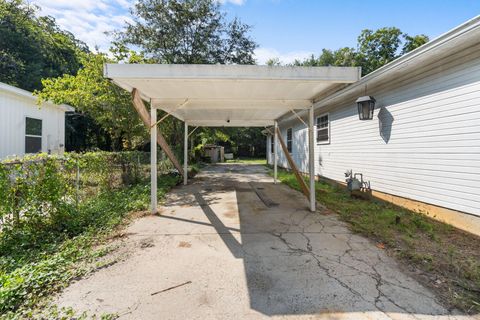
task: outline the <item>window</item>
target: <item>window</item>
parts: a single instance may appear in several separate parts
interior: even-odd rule
[[[27,117],[26,120],[25,143],[25,153],[36,153],[41,151],[42,141],[42,120]]]
[[[318,117],[316,122],[317,128],[316,127],[317,133],[317,142],[329,142],[329,114],[325,114]]]
[[[274,153],[274,136],[272,135],[271,134],[270,139],[271,153]]]
[[[290,153],[292,153],[292,145],[293,135],[292,128],[288,128],[287,131],[287,151]]]

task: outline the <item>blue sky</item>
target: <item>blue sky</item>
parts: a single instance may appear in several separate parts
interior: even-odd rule
[[[262,63],[269,58],[277,57],[285,63],[306,57],[311,54],[318,54],[322,48],[334,49],[345,46],[355,47],[357,37],[362,29],[375,29],[386,26],[394,26],[409,34],[427,34],[431,39],[480,14],[480,0],[438,0],[434,1],[420,0],[387,1],[359,0],[328,1],[316,0],[222,0],[222,9],[226,11],[229,17],[237,16],[244,22],[253,26],[252,35],[259,45],[256,54],[257,62]],[[104,50],[108,48],[109,38],[103,32],[121,27],[125,21],[130,19],[128,9],[134,2],[130,0],[34,0],[30,2],[40,5],[42,13],[54,16],[62,27],[72,32],[79,38],[92,47],[97,46]]]

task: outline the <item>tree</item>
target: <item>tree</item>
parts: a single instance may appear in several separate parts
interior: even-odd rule
[[[322,49],[322,53],[317,57],[313,55],[303,61],[299,60],[294,61],[293,65],[298,66],[356,66],[356,53],[354,49],[349,47],[345,47],[334,51],[327,49]]]
[[[89,116],[109,135],[103,143],[108,143],[111,137],[111,148],[115,150],[128,149],[133,149],[144,144],[147,136],[147,131],[132,106],[131,95],[103,77],[103,63],[115,62],[119,61],[110,59],[104,54],[87,53],[80,60],[83,66],[76,75],[65,75],[61,77],[42,80],[43,90],[35,92],[39,98],[40,103],[47,100],[60,104],[64,103],[74,106],[78,112],[85,114],[85,118],[79,118],[88,125]],[[112,55],[121,56],[129,62],[142,60],[137,54],[120,49]],[[98,135],[102,133],[93,125],[88,129],[92,131],[94,139],[96,134],[98,144]]]
[[[23,0],[1,0],[0,5],[0,81],[28,90],[41,89],[41,78],[56,77],[65,74],[75,74],[80,67],[79,52],[87,52],[87,46],[78,40],[70,33],[60,29],[52,17],[37,17],[38,7],[29,4]]]
[[[362,68],[363,74],[367,74],[392,61],[398,56],[398,51],[401,44],[401,37],[402,33],[399,28],[392,27],[390,28],[381,28],[375,31],[367,29],[363,30],[358,38],[358,54],[357,58]]]
[[[228,21],[225,15],[220,10],[220,2],[216,0],[139,0],[131,11],[133,18],[133,22],[127,24],[126,28],[114,33],[116,48],[125,48],[132,46],[140,49],[146,60],[154,63],[177,64],[254,64],[254,49],[258,46],[249,35],[251,27],[241,22],[238,18]],[[183,125],[175,118],[169,117],[161,124],[160,129],[168,141],[174,148],[177,153],[181,153],[182,146],[178,142],[183,140]],[[222,141],[235,135],[226,135],[222,129],[205,129],[197,131],[196,138],[200,143],[213,143]]]
[[[402,55],[430,41],[427,36],[422,34],[421,35],[411,36],[394,27],[389,28],[381,28],[375,31],[367,29],[363,30],[358,38],[357,49],[346,47],[334,51],[327,49],[323,49],[321,54],[317,58],[313,55],[305,60],[296,60],[292,65],[303,66],[358,66],[362,67],[362,74],[365,75],[392,61]]]
[[[422,34],[414,36],[410,36],[399,29],[394,27],[382,28],[375,31],[369,30],[363,30],[358,39],[358,63],[362,68],[362,73],[365,75],[394,60],[404,54],[428,42],[428,37]]]
[[[225,15],[220,12],[219,1],[213,0],[139,0],[131,11],[133,18],[133,23],[128,23],[124,30],[115,32],[116,41],[125,45],[132,45],[140,48],[147,58],[151,58],[155,63],[182,64],[213,64],[217,63],[224,64],[234,63],[239,64],[254,64],[253,52],[257,45],[248,34],[251,27],[241,22],[236,18],[228,22]]]
[[[225,147],[225,152],[233,152],[236,156],[249,157],[256,157],[265,156],[266,152],[266,138],[262,133],[260,128],[217,127],[219,128],[202,128],[196,135],[198,144],[195,147],[196,150],[201,149],[206,144],[218,144]]]
[[[88,113],[82,112],[66,112],[65,127],[65,145],[68,152],[74,151],[78,152],[83,151],[88,151],[98,149],[108,151],[112,151],[112,140],[110,134],[93,119]]]
[[[357,66],[358,62],[357,61],[357,54],[355,50],[355,49],[348,47],[344,47],[334,51],[334,61],[333,65],[336,66],[345,66],[343,67],[352,66]]]
[[[423,34],[418,35],[414,36],[409,36],[408,34],[404,34],[403,37],[405,42],[404,43],[402,51],[402,55],[413,50],[421,46],[429,41],[429,37]]]
[[[271,58],[267,60],[265,64],[268,66],[281,66],[282,64],[279,58]]]

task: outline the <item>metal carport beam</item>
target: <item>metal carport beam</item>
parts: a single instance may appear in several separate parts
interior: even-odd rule
[[[356,82],[360,77],[360,68],[352,67],[298,67],[239,65],[175,65],[153,64],[105,64],[104,75],[125,90],[140,89],[143,98],[151,102],[153,106],[170,113],[177,118],[194,126],[223,126],[260,127],[273,125],[273,121],[280,118],[291,110],[307,110],[311,105],[311,101],[321,93],[330,92],[347,83]],[[176,107],[188,98],[188,103],[176,109]]]
[[[315,178],[315,155],[314,157],[315,152],[314,131],[314,108],[313,104],[309,110],[308,132],[309,150],[309,172],[310,192],[309,197],[310,205],[310,209],[312,212],[316,211],[316,201]]]
[[[188,130],[188,124],[185,120],[184,125],[184,173],[183,177],[184,179],[183,181],[184,185],[187,185],[188,181],[188,135],[189,137]]]

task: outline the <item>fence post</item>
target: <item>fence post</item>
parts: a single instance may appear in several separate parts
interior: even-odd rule
[[[79,198],[79,190],[80,176],[80,172],[78,158],[76,161],[76,204],[78,208]]]

